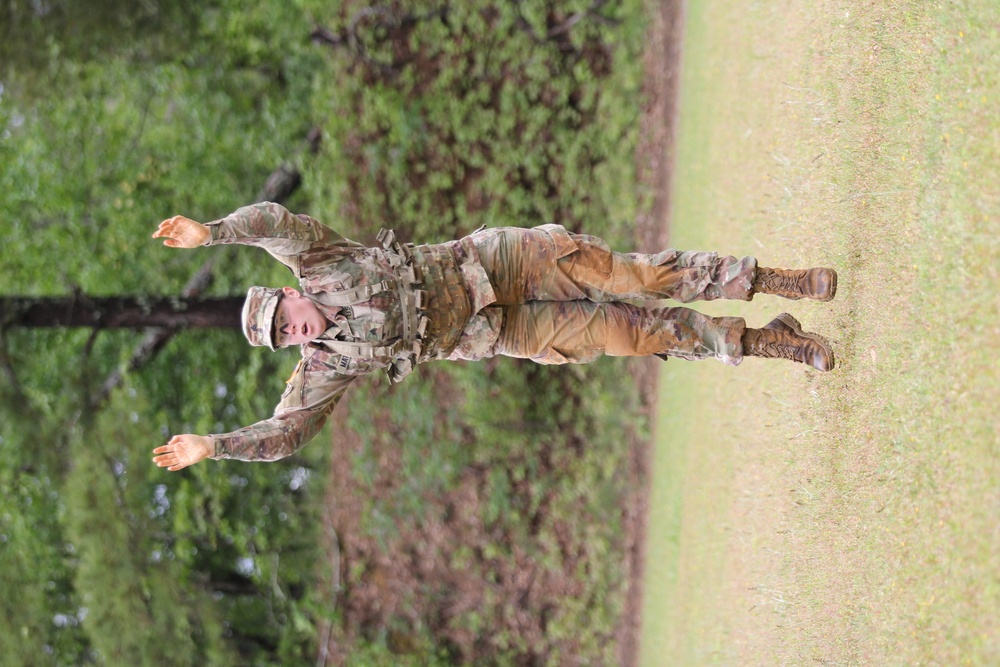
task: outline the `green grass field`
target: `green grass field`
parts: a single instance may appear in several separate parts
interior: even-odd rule
[[[1000,6],[994,0],[846,2],[691,0],[688,7],[671,245],[758,256],[764,266],[832,265],[840,271],[839,295],[830,305],[759,298],[752,303],[715,303],[696,307],[712,314],[740,314],[757,327],[785,309],[833,341],[839,361],[837,371],[824,375],[790,363],[747,359],[740,368],[670,361],[662,376],[648,542],[641,664],[648,665],[1000,665],[1000,328]]]

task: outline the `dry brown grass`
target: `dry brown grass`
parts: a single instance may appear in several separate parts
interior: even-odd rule
[[[691,7],[673,244],[755,254],[767,265],[834,265],[841,273],[840,294],[831,305],[758,299],[752,304],[712,304],[706,311],[744,315],[753,326],[786,309],[836,344],[839,368],[826,376],[790,365],[750,359],[738,370],[713,365],[671,364],[660,384],[664,391],[651,514],[644,664],[992,665],[1000,662],[1000,440],[995,409],[1000,393],[1000,374],[994,352],[1000,339],[1000,300],[995,289],[1000,248],[998,45],[996,27],[1000,11],[986,1],[935,7],[913,2],[746,5],[720,0]]]

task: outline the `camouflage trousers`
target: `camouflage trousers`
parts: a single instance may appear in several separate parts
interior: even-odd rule
[[[743,317],[711,317],[685,307],[641,307],[622,300],[656,300],[668,298],[685,303],[698,300],[729,299],[749,300],[757,262],[753,257],[723,257],[713,252],[682,252],[670,249],[656,254],[623,253],[615,252],[599,237],[571,233],[554,224],[531,229],[499,228],[477,233],[472,237],[498,300],[490,307],[502,309],[502,326],[491,354],[531,359],[542,364],[587,363],[602,355],[623,356],[663,355],[688,359],[715,358],[735,366],[742,361],[741,339],[746,327]]]

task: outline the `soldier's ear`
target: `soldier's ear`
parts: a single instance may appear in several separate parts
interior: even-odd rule
[[[298,298],[302,295],[299,291],[291,287],[286,286],[281,289],[285,297]]]

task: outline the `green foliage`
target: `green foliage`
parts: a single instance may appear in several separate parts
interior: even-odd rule
[[[307,597],[318,557],[316,510],[323,474],[309,480],[312,467],[324,468],[323,448],[288,464],[254,470],[222,465],[212,471],[167,475],[149,464],[149,451],[170,433],[227,431],[269,414],[293,361],[288,354],[268,357],[248,351],[237,330],[179,334],[96,420],[85,408],[107,375],[126,361],[139,337],[136,333],[7,330],[2,339],[18,383],[3,386],[2,469],[5,490],[0,557],[9,591],[0,642],[30,665],[49,654],[54,664],[193,664],[285,664],[314,652],[313,620],[318,607]],[[250,201],[270,171],[292,156],[311,123],[305,110],[318,55],[301,39],[309,23],[289,20],[284,2],[245,11],[242,20],[270,26],[269,48],[248,61],[237,47],[241,25],[220,25],[214,4],[201,16],[177,15],[161,2],[160,28],[134,32],[135,41],[114,39],[120,21],[99,22],[84,45],[53,23],[75,15],[72,7],[53,2],[52,31],[39,47],[5,63],[0,96],[0,226],[5,243],[0,280],[11,293],[63,294],[75,288],[92,293],[176,293],[207,257],[165,250],[148,238],[158,221],[178,211],[208,221]],[[218,252],[214,293],[238,293],[252,283],[282,284],[290,275],[247,251]],[[253,569],[240,570],[244,558],[252,558]],[[249,474],[217,474],[227,468]],[[233,580],[243,587],[227,593]]]
[[[483,520],[489,529],[503,536],[490,546],[493,567],[518,568],[518,562],[509,545],[517,544],[544,570],[554,575],[576,567],[576,575],[588,583],[579,596],[560,601],[545,626],[549,652],[572,646],[575,655],[585,655],[604,665],[616,660],[611,632],[622,610],[621,544],[623,528],[618,508],[628,485],[624,477],[628,453],[628,433],[636,427],[637,396],[621,384],[623,363],[619,361],[565,369],[496,367],[494,375],[501,374],[502,397],[496,392],[497,378],[468,372],[460,381],[469,400],[463,405],[466,417],[478,435],[472,458],[489,469]],[[528,647],[519,646],[515,637],[494,641],[501,656],[515,657]],[[487,608],[476,611],[488,619],[504,611]],[[581,551],[567,554],[567,543]]]
[[[356,665],[452,664],[464,655],[452,636],[475,633],[490,664],[516,664],[522,656],[608,664],[623,582],[618,569],[625,432],[635,428],[636,397],[619,362],[605,361],[585,369],[549,369],[513,362],[425,367],[397,388],[378,384],[346,421],[362,438],[351,472],[371,493],[358,518],[361,533],[390,550],[412,525],[432,521],[440,500],[476,476],[482,483],[481,521],[490,536],[477,545],[458,544],[440,556],[447,567],[492,582],[527,563],[545,577],[568,578],[580,594],[546,602],[546,638],[529,640],[493,621],[513,617],[513,602],[491,593],[480,607],[447,618],[396,616],[352,636],[315,580],[330,559],[319,540],[330,432],[291,459],[268,465],[211,462],[174,475],[150,466],[148,451],[173,433],[225,432],[270,415],[295,354],[250,351],[237,331],[181,332],[95,416],[85,406],[106,375],[126,362],[139,336],[133,332],[7,331],[2,340],[18,383],[0,386],[0,473],[5,493],[0,512],[0,576],[5,592],[0,647],[14,664],[35,664],[45,655],[55,664],[307,664],[315,661],[317,619],[333,617]],[[420,6],[402,1],[369,13],[364,2],[214,0],[191,10],[189,3],[89,4],[50,2],[51,14],[38,18],[31,3],[6,3],[10,40],[0,39],[0,234],[5,240],[0,281],[10,293],[177,293],[208,254],[169,251],[147,238],[158,221],[175,213],[213,220],[250,201],[274,167],[290,161],[303,171],[304,189],[290,204],[363,241],[384,225],[416,240],[443,240],[485,225],[533,225],[556,220],[627,246],[634,214],[643,204],[633,185],[642,29],[641,4],[629,0],[546,36],[591,2]],[[253,249],[216,249],[215,294],[241,293],[250,284],[289,284],[290,274]],[[330,49],[310,45],[307,36],[317,23],[342,36],[354,24],[358,41]],[[412,592],[432,615],[447,607],[449,591],[431,582]],[[388,488],[379,457],[387,445],[398,449],[400,464]],[[299,154],[303,136],[314,126],[324,131],[317,156]],[[370,563],[355,561],[344,568],[365,577]]]
[[[629,221],[636,207],[632,159],[621,160],[622,147],[634,144],[639,107],[620,103],[637,95],[638,79],[625,63],[638,52],[623,46],[642,42],[637,7],[610,9],[604,19],[586,18],[558,37],[543,38],[546,20],[553,27],[573,15],[573,8],[556,8],[547,3],[447,4],[445,12],[430,12],[418,3],[395,2],[387,14],[361,21],[363,3],[347,3],[329,19],[329,29],[342,34],[355,24],[360,47],[337,51],[338,85],[321,88],[314,97],[317,113],[329,114],[328,138],[315,173],[323,182],[307,182],[319,214],[329,219],[342,218],[362,229],[385,223],[419,239],[440,239],[487,224],[529,226],[551,221],[601,231]],[[609,76],[615,58],[621,59],[621,75]]]
[[[170,558],[176,559],[188,576],[208,577],[204,585],[215,592],[216,605],[226,620],[226,636],[231,638],[244,658],[255,658],[255,664],[285,664],[309,660],[314,648],[314,602],[307,596],[319,565],[327,558],[318,547],[317,531],[322,519],[317,497],[326,461],[325,448],[315,447],[294,458],[268,465],[250,466],[236,462],[219,463],[215,468],[202,467],[164,484],[164,497],[170,497],[171,542],[166,548]]]
[[[377,641],[373,642],[361,641],[357,643],[343,664],[347,667],[447,667],[454,664],[446,652],[435,647],[430,638],[423,637],[414,645],[407,645],[403,651],[396,647],[391,647],[384,641]]]
[[[0,586],[4,592],[0,599],[0,650],[7,665],[38,665],[42,655],[55,665],[80,665],[89,653],[87,637],[80,625],[83,615],[73,584],[73,567],[75,548],[67,542],[59,518],[61,507],[59,492],[46,477],[25,472],[15,475],[10,468],[4,468],[0,482],[4,491],[0,498]],[[4,454],[11,448],[4,446]]]
[[[487,594],[472,608],[455,614],[455,592],[446,582],[414,576],[412,599],[404,603],[420,610],[421,621],[414,625],[403,611],[393,619],[405,636],[436,636],[439,641],[470,635],[478,637],[475,660],[510,665],[529,655],[557,665],[559,655],[582,656],[604,665],[615,661],[613,630],[622,611],[624,581],[621,570],[623,526],[619,508],[628,489],[628,434],[636,434],[638,397],[620,382],[625,364],[620,359],[583,367],[549,368],[506,360],[495,364],[451,364],[428,367],[388,393],[380,386],[363,392],[363,409],[350,409],[347,425],[360,436],[363,447],[352,455],[356,492],[361,494],[359,524],[378,547],[372,558],[390,557],[398,568],[415,567],[400,546],[412,543],[411,533],[432,535],[449,527],[448,514],[462,513],[457,543],[435,553],[448,571],[484,583]],[[528,569],[534,578],[580,589],[565,600],[518,601],[516,608],[506,594],[489,594],[491,586]],[[518,612],[544,618],[544,641],[509,627]],[[449,503],[471,480],[475,479],[475,517]],[[348,574],[346,587],[380,577],[377,564],[371,571],[361,561]],[[426,407],[434,394],[447,396],[446,415],[431,415]],[[369,627],[365,640],[376,646],[386,638]],[[410,648],[406,656],[424,656],[422,649]],[[474,656],[452,648],[468,662]]]
[[[188,37],[192,26],[196,24],[198,8],[182,0],[159,0],[155,3],[125,3],[112,0],[92,0],[83,4],[72,0],[50,0],[42,4],[31,0],[8,0],[0,10],[0,80],[19,79],[17,83],[33,93],[42,96],[46,96],[45,81],[35,81],[35,75],[44,70],[51,57],[61,57],[76,61],[100,60],[110,55],[136,58],[163,57]]]
[[[221,621],[212,608],[208,592],[197,586],[185,586],[182,566],[171,557],[161,537],[169,526],[163,519],[167,497],[149,478],[157,474],[143,456],[137,456],[130,444],[148,436],[148,428],[138,423],[137,415],[145,408],[132,397],[123,396],[124,401],[117,402],[97,420],[86,443],[75,443],[74,465],[65,482],[67,536],[78,555],[75,586],[86,612],[82,621],[97,657],[105,665],[189,665],[198,662],[222,665],[233,663],[222,640]],[[121,419],[121,413],[134,415],[132,419]]]

